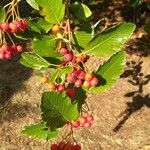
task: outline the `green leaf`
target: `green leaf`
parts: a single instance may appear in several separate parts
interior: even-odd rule
[[[92,88],[91,87],[90,92],[96,93],[100,93],[103,92],[107,90],[115,83],[116,83],[123,71],[125,66],[125,52],[121,51],[111,57],[105,64],[99,67],[99,69],[95,72],[95,76],[96,75],[98,76],[100,81],[100,85],[97,87]]]
[[[65,75],[72,71],[72,67],[68,67],[70,66],[63,68],[52,69],[54,70],[51,72],[51,76],[50,77],[49,82],[55,81],[58,77],[62,78],[63,76],[67,76]]]
[[[49,67],[50,65],[47,61],[40,56],[34,53],[30,52],[25,52],[21,54],[22,58],[20,62],[22,64],[26,66],[27,67],[38,69],[45,68]],[[31,65],[31,66],[28,65],[32,64]]]
[[[14,34],[16,38],[17,37],[19,39],[25,40],[32,39],[36,38],[41,39],[42,36],[40,36],[42,35],[34,31],[28,30],[26,30],[26,31],[22,33],[18,33]]]
[[[90,17],[92,14],[92,13],[88,6],[84,4],[82,4],[82,5],[85,15],[86,18]]]
[[[61,57],[63,56],[59,53],[55,51],[54,50],[56,43],[56,39],[52,38],[54,37],[48,36],[44,36],[40,39],[34,39],[32,42],[32,47],[34,52],[41,56],[46,57]]]
[[[39,10],[39,5],[36,5],[38,4],[34,1],[36,0],[26,0],[27,3],[32,7],[37,10]]]
[[[35,0],[37,4],[41,6],[41,15],[45,17],[43,18],[47,19],[45,20],[52,24],[58,24],[64,17],[65,9],[65,5],[64,5],[62,0]]]
[[[41,107],[42,111],[42,118],[47,124],[51,129],[59,128],[63,126],[66,122],[71,122],[69,121],[75,120],[77,119],[79,115],[77,107],[77,104],[71,104],[71,102],[70,98],[63,94],[59,94],[58,92],[45,92],[42,97]]]
[[[41,122],[43,123],[29,125],[24,127],[23,131],[22,129],[22,134],[27,135],[25,136],[30,136],[34,138],[39,139],[48,140],[54,138],[58,136],[58,130],[52,131],[51,131],[46,127],[45,123]]]
[[[90,41],[87,45],[84,51],[82,52],[91,55],[99,56],[100,57],[106,56],[110,56],[114,54],[120,50],[123,46],[125,42],[129,39],[135,29],[135,25],[131,23],[123,23],[115,27],[111,28],[110,29],[99,34]]]
[[[32,19],[30,18],[28,22],[29,22],[29,26],[30,30],[40,33],[44,32],[43,31],[47,32],[51,29],[53,25],[41,18],[37,18],[39,17]]]
[[[78,47],[82,47],[85,48],[88,42],[92,39],[92,35],[89,33],[82,31],[76,31],[75,33],[74,31],[73,39],[73,43],[75,43]]]
[[[86,19],[86,18],[90,17],[92,13],[88,7],[87,5],[86,7],[86,5],[79,2],[75,2],[75,3],[71,5],[71,9],[74,15],[75,17],[76,15],[76,18],[80,21],[85,21]]]
[[[143,0],[129,0],[129,5],[132,7],[136,8],[137,7],[145,1]]]
[[[0,7],[0,22],[3,22],[4,21],[6,17],[6,13],[4,8],[1,6]]]

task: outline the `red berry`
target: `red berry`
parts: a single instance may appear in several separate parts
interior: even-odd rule
[[[7,59],[11,59],[12,55],[11,57],[11,52],[7,51],[6,50],[5,57]]]
[[[83,71],[80,71],[79,75],[78,76],[79,79],[84,79],[85,78],[85,74],[87,74]]]
[[[59,148],[59,150],[63,150],[66,144],[64,142],[60,142],[58,146]]]
[[[70,83],[74,83],[76,81],[76,77],[71,75],[72,74],[69,74],[66,79],[67,82]]]
[[[66,94],[70,97],[74,97],[75,95],[76,94],[74,89],[70,88],[68,89],[66,89]]]
[[[72,63],[76,63],[77,57],[74,55],[73,54]]]
[[[52,83],[49,83],[49,90],[52,91],[52,92],[56,90],[56,86],[54,82],[50,82]]]
[[[11,46],[11,50],[13,53],[17,53],[18,51],[17,50],[17,46],[15,44]]]
[[[85,117],[87,117],[87,122],[93,122],[94,121],[94,117],[91,115],[89,114]]]
[[[6,32],[9,32],[10,31],[9,24],[10,23],[5,22],[3,24],[2,22],[2,26],[1,24],[3,30]]]
[[[5,60],[5,51],[0,51],[0,59]]]
[[[71,125],[73,128],[76,128],[80,126],[80,122],[78,121],[74,121],[76,122],[72,122]]]
[[[2,29],[2,22],[0,22],[0,29]]]
[[[60,51],[61,54],[64,55],[68,53],[68,50],[65,48],[61,48]]]
[[[93,75],[89,73],[86,73],[85,76],[84,80],[85,79],[87,81],[91,81],[93,77]]]
[[[99,80],[95,77],[94,76],[90,82],[92,86],[97,86],[99,82]]]
[[[84,81],[83,86],[83,87],[88,88],[92,85],[91,84],[90,81]]]
[[[87,118],[83,116],[80,116],[79,120],[80,124],[80,126],[85,126],[83,125],[87,122]]]
[[[64,55],[64,60],[68,62],[71,61],[72,61],[73,57],[73,54],[69,53]]]
[[[87,128],[91,127],[92,124],[90,122],[86,122],[83,126],[83,127]]]
[[[13,33],[17,32],[17,27],[15,23],[14,22],[10,22],[12,23],[9,23],[9,27],[11,32]]]
[[[76,83],[75,81],[75,86],[77,87],[81,87],[83,83],[81,79],[77,79]]]
[[[81,150],[81,146],[77,144],[78,145],[74,145],[74,150]]]
[[[59,84],[57,87],[57,91],[61,93],[65,90],[65,86],[63,84]]]
[[[59,150],[59,148],[57,144],[52,144],[51,146],[51,150]]]
[[[21,45],[18,45],[16,48],[18,52],[22,52],[23,48]]]

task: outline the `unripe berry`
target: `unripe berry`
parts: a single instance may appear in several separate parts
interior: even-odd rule
[[[80,126],[80,122],[78,121],[74,121],[76,122],[72,122],[71,125],[73,128],[78,128]]]
[[[47,83],[48,81],[48,77],[46,76],[45,75],[42,79],[43,84],[44,83]]]
[[[83,83],[81,79],[77,79],[76,83],[75,81],[75,86],[77,87],[81,87]]]
[[[57,91],[61,93],[65,90],[65,86],[63,84],[59,84],[57,87]]]
[[[87,118],[87,122],[93,122],[94,121],[94,117],[91,115],[89,114],[85,117]]]
[[[86,73],[85,76],[84,80],[85,79],[87,81],[91,81],[93,77],[93,75],[89,73]]]
[[[91,85],[90,81],[84,81],[83,86],[84,87],[88,89]]]
[[[72,61],[73,57],[73,54],[69,53],[64,55],[64,60],[68,62],[71,61]]]
[[[63,39],[63,35],[61,33],[57,33],[56,36],[61,39],[62,37]]]
[[[52,28],[52,34],[54,34],[54,35],[60,32],[61,32],[61,27],[60,26],[56,24],[56,26],[55,24]]]
[[[90,82],[92,86],[97,86],[99,82],[99,80],[95,77],[94,76]]]
[[[54,82],[50,82],[52,83],[49,83],[49,90],[52,91],[52,92],[56,90],[56,86]]]
[[[80,116],[78,120],[79,120],[80,124],[80,126],[85,126],[83,125],[87,122],[87,118],[83,116]]]
[[[9,27],[9,23],[5,22],[3,23],[2,24],[2,28],[5,32],[9,32],[10,28]]]
[[[59,148],[57,144],[52,144],[51,146],[51,150],[59,150]]]
[[[65,48],[61,48],[60,50],[60,54],[64,55],[68,53],[68,50]]]
[[[75,95],[76,94],[74,89],[70,88],[68,89],[66,89],[66,94],[70,97],[74,97]]]
[[[88,128],[91,127],[92,124],[90,122],[86,122],[83,126],[84,128]]]

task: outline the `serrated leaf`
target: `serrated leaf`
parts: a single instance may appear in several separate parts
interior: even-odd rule
[[[75,33],[74,31],[73,39],[73,43],[75,43],[78,47],[82,47],[85,48],[88,42],[92,39],[92,35],[89,33],[82,31],[76,31]]]
[[[46,68],[50,66],[50,65],[45,59],[38,55],[34,53],[30,52],[25,52],[21,54],[22,58],[20,62],[22,64],[28,67],[37,69]],[[28,65],[31,64],[31,66]]]
[[[90,92],[96,93],[100,93],[103,92],[107,90],[115,83],[116,83],[123,71],[125,66],[125,52],[121,51],[111,57],[106,63],[103,64],[105,65],[100,66],[98,70],[94,73],[99,77],[100,83],[101,84],[97,87],[92,88],[91,87]]]
[[[77,18],[79,21],[85,21],[86,19],[86,18],[90,17],[92,13],[88,7],[88,6],[79,2],[75,2],[75,3],[71,5],[71,9],[73,13]]]
[[[85,49],[82,53],[85,53],[90,55],[94,55],[99,57],[110,56],[114,54],[120,50],[130,37],[135,29],[135,25],[131,23],[123,23],[119,25],[109,29],[108,30],[103,32],[99,34],[90,41],[87,45]]]
[[[26,0],[27,3],[33,8],[37,10],[39,10],[39,5],[36,5],[38,4],[34,1],[36,0]]]
[[[4,21],[6,17],[6,13],[4,8],[1,6],[0,7],[0,22],[3,22]]]
[[[41,15],[44,16],[44,17],[49,23],[54,24],[58,24],[64,17],[65,9],[65,5],[64,5],[62,0],[35,0],[37,4],[41,6]]]
[[[45,92],[42,97],[41,107],[42,111],[42,118],[47,124],[51,129],[59,128],[63,126],[66,122],[71,122],[69,121],[75,120],[77,119],[79,114],[78,111],[77,104],[71,104],[71,102],[70,98],[63,94],[59,94],[58,92]]]
[[[48,36],[44,36],[40,39],[34,39],[32,42],[32,48],[34,52],[41,56],[46,57],[55,57],[59,58],[57,57],[61,57],[63,56],[59,53],[55,51],[54,50],[56,43],[56,39],[52,38],[54,37]]]
[[[44,18],[40,18],[36,17],[38,18],[30,19],[29,20],[28,19],[29,25],[30,30],[31,30],[38,33],[42,33],[44,32],[42,31],[47,32],[52,28],[53,24],[51,24],[43,19]]]
[[[35,66],[31,63],[27,62],[25,59],[21,58],[19,62],[23,65],[28,68],[35,68]]]
[[[45,123],[41,122],[43,123],[29,125],[24,127],[22,131],[22,134],[29,136],[31,136],[33,138],[47,140],[54,138],[58,136],[58,130],[52,131],[51,131],[46,127]]]

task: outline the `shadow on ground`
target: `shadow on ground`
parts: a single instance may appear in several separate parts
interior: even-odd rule
[[[9,99],[10,101],[11,96],[16,92],[22,89],[23,87],[23,82],[29,78],[31,76],[32,72],[32,71],[26,68],[19,63],[19,58],[13,58],[12,60],[8,61],[0,61],[0,103],[6,103]]]
[[[125,94],[125,97],[130,97],[132,98],[132,102],[127,102],[127,107],[118,117],[123,119],[114,127],[113,131],[115,132],[119,131],[119,130],[126,122],[132,114],[137,112],[138,111],[143,107],[145,106],[149,108],[150,108],[150,94],[144,94],[144,86],[150,82],[150,74],[148,75],[144,75],[142,72],[142,65],[143,61],[140,61],[140,58],[138,62],[133,61],[129,62],[127,62],[127,65],[128,69],[123,73],[121,77],[124,78],[130,77],[129,78],[128,82],[134,86],[137,86],[138,88],[138,90],[136,91],[129,92]]]

